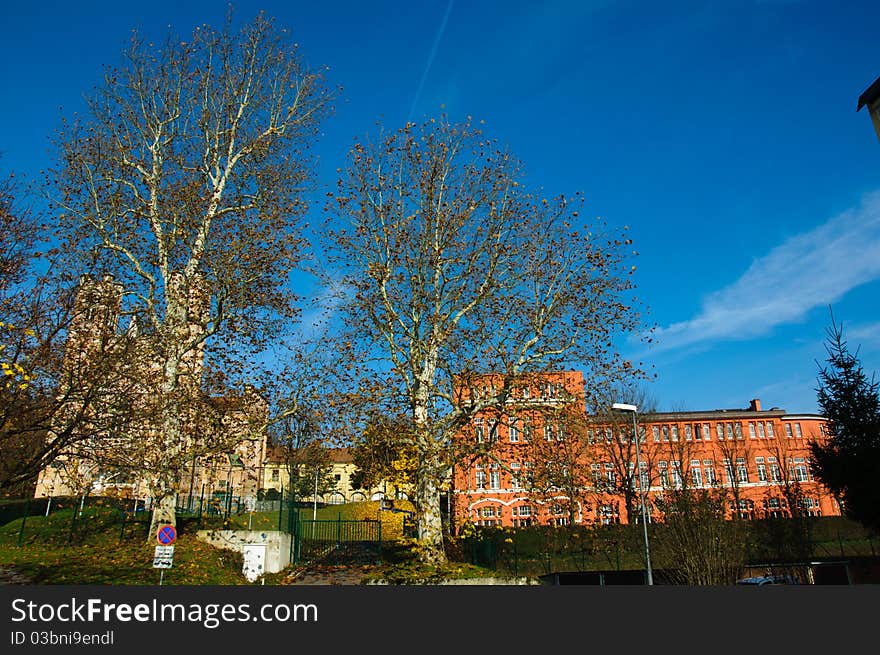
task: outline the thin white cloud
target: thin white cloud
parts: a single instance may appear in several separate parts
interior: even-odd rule
[[[874,323],[848,325],[844,324],[844,337],[852,349],[860,347],[873,350],[880,348],[880,322],[873,322]]]
[[[449,16],[453,7],[454,0],[449,0],[448,4],[432,45],[427,62],[421,76],[417,90],[413,99],[407,120],[407,123],[411,121],[422,93],[423,88],[431,68],[439,46],[439,44],[445,31]]]
[[[767,334],[776,326],[800,320],[814,307],[831,305],[851,289],[880,277],[880,191],[865,196],[859,207],[847,211],[808,232],[792,237],[752,263],[748,270],[732,285],[708,295],[698,316],[657,329],[655,350],[667,350],[724,340],[743,340]]]

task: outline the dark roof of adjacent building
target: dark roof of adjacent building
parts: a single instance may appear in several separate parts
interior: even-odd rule
[[[873,103],[880,95],[880,76],[860,95],[858,102],[857,111],[860,111],[862,107]]]

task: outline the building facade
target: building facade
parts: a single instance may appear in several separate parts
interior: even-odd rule
[[[747,408],[637,414],[640,443],[637,456],[633,434],[633,414],[587,416],[581,396],[574,392],[578,378],[568,374],[570,393],[551,396],[548,385],[528,390],[506,406],[504,412],[486,412],[474,419],[474,425],[459,436],[475,445],[473,456],[457,465],[453,475],[456,525],[505,526],[623,523],[639,521],[639,489],[645,489],[647,520],[662,520],[657,502],[676,489],[716,489],[725,491],[728,513],[751,519],[800,515],[840,515],[840,507],[830,493],[814,478],[809,466],[809,443],[826,439],[825,418],[815,414],[793,414],[777,407],[763,409],[759,399],[752,400]],[[480,439],[485,439],[486,448],[479,448]]]
[[[60,388],[58,394],[70,393],[69,411],[76,412],[85,407],[80,429],[86,434],[62,452],[39,474],[35,497],[78,495],[114,495],[143,499],[149,497],[149,448],[162,443],[157,397],[161,376],[157,339],[133,322],[124,330],[119,329],[123,289],[110,275],[98,280],[83,275],[80,282],[64,353],[65,379],[104,378],[112,380],[86,405],[77,401],[80,395],[93,392],[93,387]],[[178,505],[192,504],[200,497],[222,494],[255,496],[259,487],[267,442],[268,404],[251,386],[236,394],[210,395],[202,389],[205,353],[203,341],[193,340],[197,344],[184,354],[179,369],[181,394],[180,409],[184,459],[175,463],[179,476],[177,485]],[[195,337],[207,319],[209,296],[198,280],[181,293],[187,300],[190,320],[184,330]],[[100,370],[89,371],[98,361],[105,367]]]
[[[326,460],[319,467],[306,464],[293,465],[299,467],[303,476],[312,476],[311,470],[318,469],[316,473],[323,481],[319,480],[317,497],[309,484],[309,490],[296,499],[300,501],[328,504],[338,504],[387,499],[408,499],[407,491],[385,482],[380,483],[370,488],[365,488],[357,484],[356,468],[350,447],[326,448]],[[271,489],[287,494],[291,488],[289,456],[287,449],[276,446],[270,448],[263,467],[262,486],[263,491]]]

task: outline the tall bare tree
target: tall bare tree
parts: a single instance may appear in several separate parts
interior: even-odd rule
[[[155,500],[154,525],[175,519],[174,490],[180,467],[188,460],[185,427],[186,406],[202,381],[201,365],[206,349],[224,374],[242,373],[247,355],[260,351],[279,328],[279,322],[296,314],[287,276],[300,262],[305,245],[298,224],[306,209],[303,192],[310,176],[306,152],[331,101],[320,75],[305,67],[286,31],[276,29],[272,20],[262,14],[236,32],[231,15],[221,31],[199,26],[186,41],[172,34],[160,48],[134,34],[121,67],[108,69],[103,86],[89,100],[87,116],[67,126],[59,138],[61,164],[51,175],[64,252],[73,253],[67,270],[111,272],[124,289],[123,312],[137,316],[142,329],[153,335],[158,424],[151,434],[141,430],[137,439],[149,441],[143,464]]]
[[[441,117],[379,136],[375,143],[357,143],[339,183],[333,210],[336,266],[345,269],[348,294],[344,310],[353,364],[372,365],[371,403],[387,415],[410,414],[414,428],[411,438],[419,459],[414,496],[421,556],[425,561],[443,561],[440,490],[451,463],[455,435],[488,407],[500,411],[528,373],[579,366],[590,380],[586,393],[637,368],[617,355],[615,337],[638,327],[630,266],[625,266],[631,239],[599,222],[584,219],[581,197],[544,199],[524,191],[522,167],[512,155],[467,122],[456,125]],[[498,376],[495,384],[484,393],[481,387],[487,373]]]

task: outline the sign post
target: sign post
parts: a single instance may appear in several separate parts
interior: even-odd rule
[[[164,577],[164,570],[172,568],[173,562],[174,548],[173,544],[177,537],[177,532],[173,525],[168,524],[160,527],[157,532],[157,540],[159,544],[155,547],[153,564],[153,568],[160,568],[160,579],[159,584],[161,587]]]

